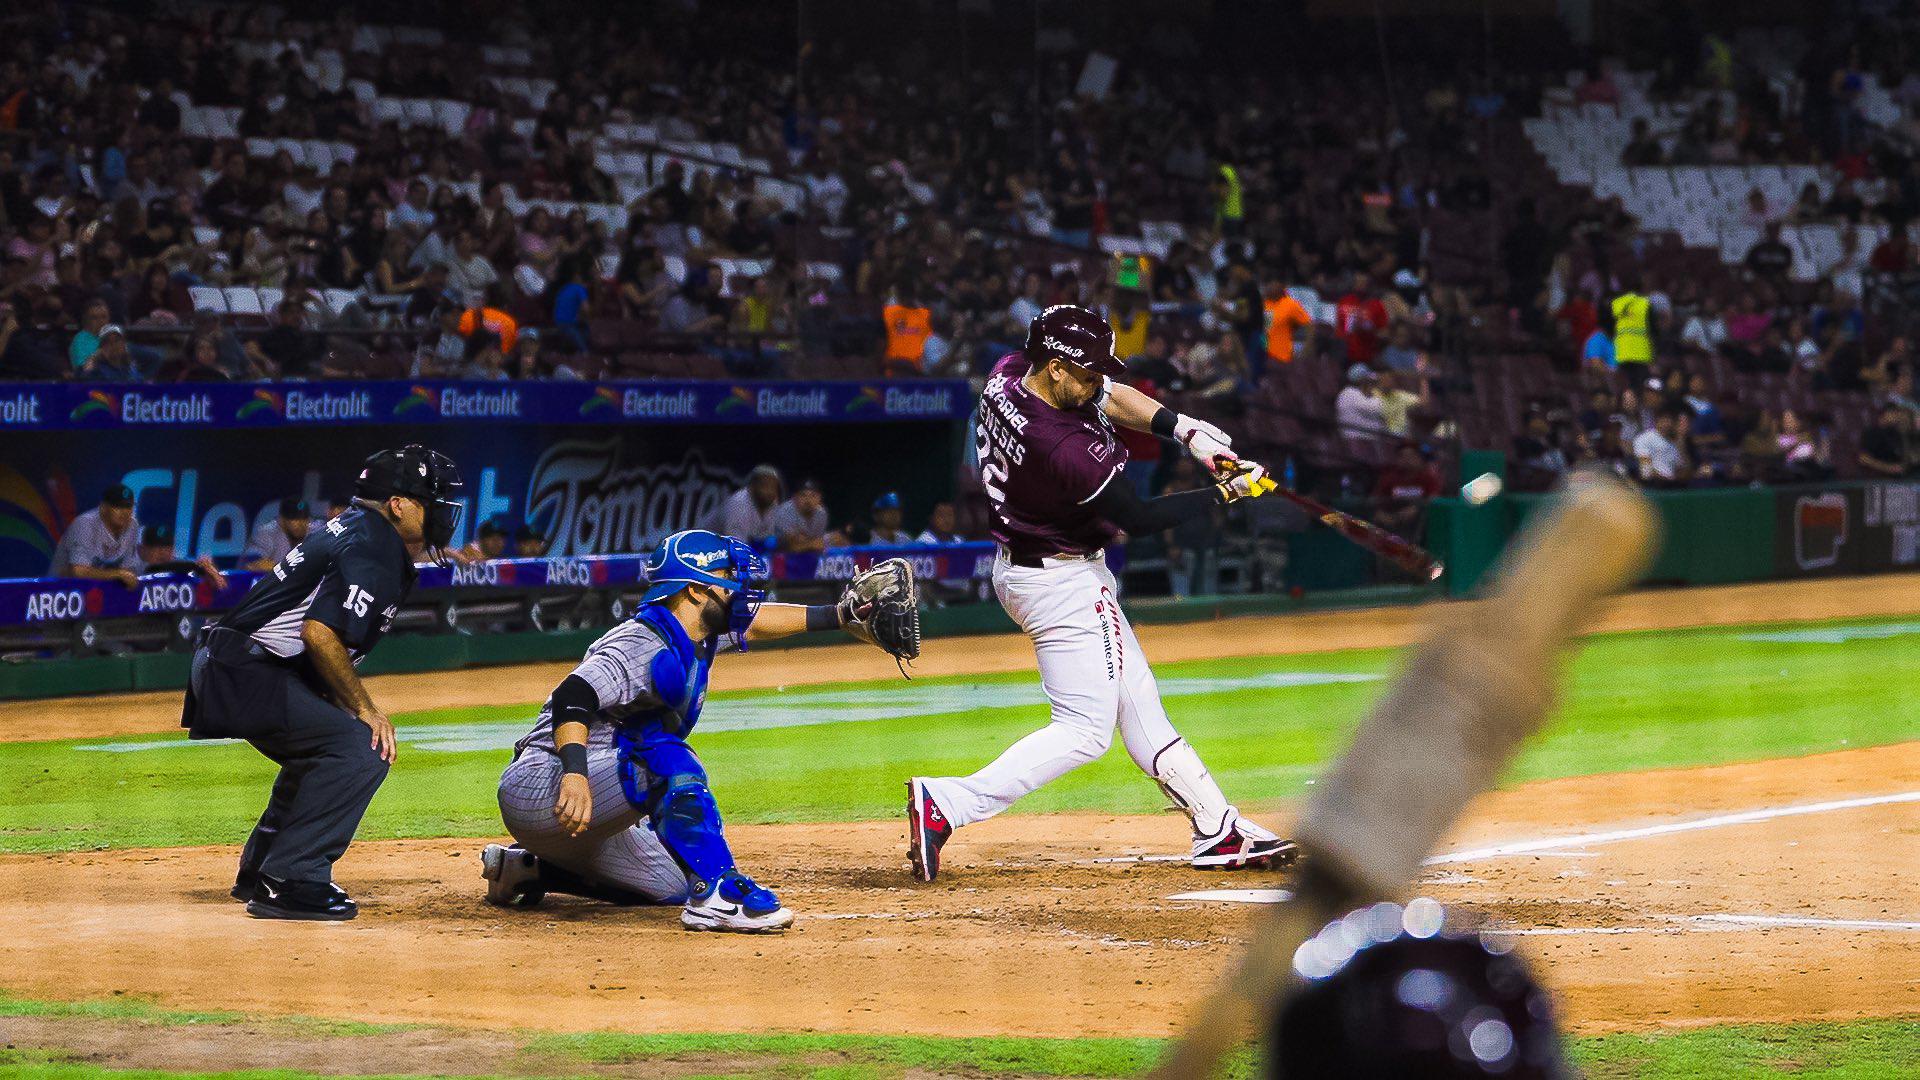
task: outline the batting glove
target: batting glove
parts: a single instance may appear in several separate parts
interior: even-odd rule
[[[1174,430],[1175,437],[1199,463],[1210,471],[1217,471],[1223,462],[1237,461],[1237,455],[1231,450],[1231,439],[1224,431],[1205,421],[1181,414],[1176,416]]]
[[[1253,462],[1235,458],[1221,473],[1216,486],[1224,503],[1231,503],[1242,498],[1255,498],[1274,490],[1279,486],[1268,475],[1263,465]]]

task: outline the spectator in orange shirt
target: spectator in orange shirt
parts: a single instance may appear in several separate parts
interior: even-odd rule
[[[882,309],[887,337],[885,364],[887,374],[898,376],[921,373],[926,342],[932,331],[930,309],[920,305],[911,289],[902,288],[896,301]]]
[[[461,316],[458,326],[458,332],[462,337],[471,339],[477,331],[484,329],[498,336],[502,353],[511,352],[518,335],[517,321],[503,310],[490,306],[485,306],[466,310]]]
[[[1266,358],[1281,364],[1291,363],[1294,357],[1295,345],[1294,335],[1296,331],[1305,329],[1305,345],[1311,350],[1314,336],[1314,325],[1310,315],[1299,301],[1287,294],[1285,286],[1278,281],[1266,283],[1263,302],[1266,342],[1264,357],[1254,357],[1253,379],[1258,382],[1264,371]]]

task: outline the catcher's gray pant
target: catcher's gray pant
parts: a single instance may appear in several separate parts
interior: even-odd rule
[[[579,836],[572,835],[560,824],[554,811],[563,769],[558,757],[538,747],[528,747],[505,771],[497,791],[503,819],[510,833],[527,850],[594,883],[638,893],[659,904],[684,902],[688,894],[685,874],[626,797],[619,778],[617,753],[609,749],[590,750],[587,774],[594,804],[589,828]]]

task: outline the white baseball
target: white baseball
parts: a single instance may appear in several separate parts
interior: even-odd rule
[[[1470,505],[1480,506],[1499,494],[1503,489],[1503,484],[1500,478],[1492,473],[1484,473],[1462,486],[1461,491],[1462,498]]]

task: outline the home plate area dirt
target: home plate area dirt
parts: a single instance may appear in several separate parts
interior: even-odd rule
[[[1169,898],[1192,891],[1285,888],[1282,873],[1197,873],[1177,861],[1092,861],[1178,852],[1184,823],[1175,815],[1009,815],[966,830],[951,846],[943,879],[930,887],[909,881],[899,822],[746,827],[737,831],[742,863],[777,889],[800,916],[795,930],[777,937],[686,934],[674,910],[621,908],[557,897],[532,912],[495,910],[482,902],[476,841],[418,840],[355,845],[337,875],[362,898],[362,917],[349,924],[289,924],[250,920],[226,895],[235,852],[227,847],[0,857],[11,923],[20,930],[0,940],[0,968],[14,994],[64,1000],[134,996],[164,1006],[504,1031],[823,1032],[1046,1036],[1171,1034],[1187,1006],[1233,960],[1259,907],[1255,904]],[[1920,1013],[1920,743],[1736,766],[1545,781],[1482,797],[1420,891],[1479,912],[1491,930],[1510,934],[1555,990],[1574,1033]],[[153,1065],[184,1034],[96,1048],[104,1061]],[[266,1035],[247,1044],[302,1068],[307,1035]],[[484,1031],[418,1036],[473,1048],[495,1070]],[[389,1072],[415,1053],[401,1036],[376,1036]]]

